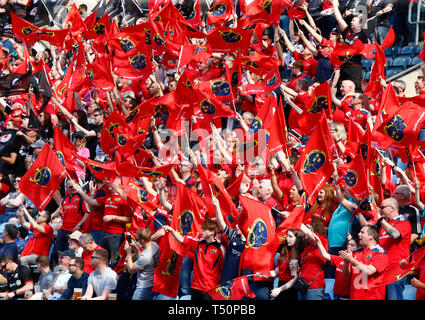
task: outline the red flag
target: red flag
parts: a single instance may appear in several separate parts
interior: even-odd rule
[[[278,60],[274,57],[264,54],[253,54],[255,55],[242,56],[234,60],[234,64],[240,63],[241,66],[254,73],[260,76],[262,76],[267,73],[277,65],[278,65]]]
[[[371,186],[375,193],[377,193],[380,199],[383,200],[383,187],[380,178],[380,174],[385,174],[383,170],[385,170],[381,164],[381,156],[376,148],[372,148],[369,143],[369,148],[367,162],[367,170],[368,174],[369,184]]]
[[[59,187],[66,175],[66,170],[48,143],[46,143],[34,162],[19,182],[19,188],[22,193],[26,195],[37,208],[40,212],[44,209],[52,199],[56,191]]]
[[[382,50],[385,50],[393,45],[395,41],[396,37],[395,32],[392,26],[391,26],[385,37],[385,38],[381,45]]]
[[[329,57],[332,64],[336,67],[338,67],[345,63],[348,60],[354,55],[358,54],[362,52],[364,48],[364,43],[358,39],[354,41],[353,45],[347,45],[339,42]]]
[[[377,110],[377,115],[376,120],[374,124],[373,131],[377,130],[384,120],[387,120],[388,115],[394,113],[400,106],[400,102],[399,104],[398,98],[391,83],[388,83],[388,84],[387,88],[383,92],[378,111]]]
[[[84,22],[86,26],[88,31],[83,32],[83,35],[84,39],[94,39],[103,35],[107,35],[110,31],[111,27],[110,20],[108,12],[106,12],[100,19],[96,21],[89,20],[90,16],[85,19]],[[94,12],[93,13],[95,18],[97,12],[98,11]]]
[[[243,276],[231,280],[220,286],[207,292],[213,300],[242,300],[243,297],[254,298],[256,297],[255,293],[251,291],[249,287],[248,280],[248,276]]]
[[[167,232],[161,239],[159,244],[160,250],[160,260],[158,265],[155,269],[154,278],[154,282],[152,291],[172,298],[176,298],[177,296],[179,286],[180,274],[183,257],[171,249],[169,240],[172,236]]]
[[[82,31],[87,31],[87,28],[81,15],[75,3],[73,3],[72,6],[64,20],[63,24],[68,27],[69,27],[74,37],[81,36]]]
[[[255,0],[245,8],[245,14],[248,15],[248,20],[250,24],[264,23],[268,25],[276,25],[280,23],[280,19],[282,8],[285,3],[281,0]],[[291,12],[293,18],[294,14],[295,13]]]
[[[200,27],[202,22],[201,17],[201,13],[200,6],[201,0],[195,0],[194,7],[191,14],[187,17],[186,21],[187,20],[193,28],[198,28]]]
[[[122,177],[122,184],[130,204],[135,208],[139,205],[146,213],[149,218],[153,219],[152,212],[158,208],[157,204],[155,202],[155,196],[140,187],[136,179],[134,178]]]
[[[114,74],[126,79],[147,79],[153,72],[151,61],[146,47],[142,45],[140,41],[137,47],[124,53],[119,51],[115,51],[113,58],[113,70]],[[143,46],[140,49],[139,46]]]
[[[277,107],[273,116],[273,120],[270,132],[270,136],[268,144],[268,150],[270,154],[276,153],[281,150],[287,155],[287,157],[291,155],[291,151],[288,145],[288,130],[285,117],[281,99],[279,102],[279,106]]]
[[[142,177],[154,178],[166,176],[168,175],[170,171],[174,166],[174,164],[169,164],[152,167],[139,167],[129,162],[123,162],[117,165],[117,172],[122,176],[139,178]]]
[[[77,177],[76,170],[78,166],[75,161],[75,155],[77,152],[77,150],[73,143],[68,139],[59,127],[56,126],[54,130],[54,146],[57,156],[61,163],[72,176]]]
[[[394,113],[388,115],[387,120],[384,121],[377,130],[393,140],[397,144],[406,146],[410,144],[416,144],[419,132],[425,117],[425,110],[421,106],[409,101],[400,106]]]
[[[234,180],[232,184],[226,188],[226,190],[230,196],[232,200],[232,201],[236,201],[238,198],[240,194],[240,188],[244,178],[249,179],[243,171],[242,173],[240,173],[238,177]]]
[[[215,206],[212,205],[212,191],[219,202],[223,217],[227,225],[233,227],[236,220],[239,214],[230,196],[226,190],[221,180],[213,173],[209,170],[203,167],[202,164],[198,164],[197,168],[199,173],[202,185],[203,194],[208,210],[210,217],[215,217]]]
[[[215,2],[215,3],[207,12],[207,24],[210,25],[215,25],[216,27],[220,27],[224,25],[227,21],[229,21],[232,16],[234,9],[233,4],[231,0],[219,0]]]
[[[122,272],[125,268],[125,261],[127,254],[125,250],[124,251],[125,241],[123,241],[118,251],[116,256],[115,256],[113,261],[111,263],[111,269],[115,271],[118,274]]]
[[[395,266],[389,267],[384,271],[384,272],[371,282],[367,284],[367,289],[370,289],[390,284],[397,281],[402,279],[403,278],[408,275],[408,273],[414,270],[414,263],[408,263],[406,264],[401,266],[398,264],[393,265]]]
[[[48,42],[53,45],[58,47],[62,47],[65,39],[70,29],[59,29],[59,30],[43,28],[39,28],[35,26],[11,12],[12,30],[13,34],[19,39],[23,41],[30,46],[34,45],[38,41],[43,40]]]
[[[425,61],[425,46],[419,54],[418,57],[419,58],[424,61]],[[424,33],[424,38],[425,36],[425,31]]]
[[[285,230],[293,229],[297,229],[298,231],[301,227],[302,222],[303,224],[305,214],[306,206],[306,197],[304,193],[297,203],[292,211],[289,215],[285,220],[281,222],[276,231],[276,235],[280,235],[285,232]]]
[[[312,203],[316,197],[318,193],[329,179],[333,173],[332,156],[329,147],[328,142],[324,139],[325,133],[321,125],[317,125],[311,134],[303,152],[297,162],[300,166],[300,179],[303,185],[304,189],[308,196],[308,203]],[[321,121],[327,121],[323,114]]]
[[[293,7],[294,6],[289,3],[285,4],[285,6],[287,13],[287,14],[291,20],[301,19],[305,18],[306,14],[304,10],[297,9]]]
[[[271,209],[260,201],[244,196],[240,196],[239,198],[241,206],[243,208],[238,220],[238,224],[241,231],[244,235],[246,239],[246,246],[242,253],[240,269],[244,270],[248,269],[255,273],[268,274],[274,267],[274,258],[277,248],[275,238],[275,233],[276,227],[274,219],[271,213]]]
[[[311,96],[308,104],[306,109],[298,117],[298,126],[300,130],[308,135],[314,130],[315,126],[314,124],[318,123],[322,116],[322,109],[328,119],[332,119],[332,100],[330,92],[330,87],[328,83],[324,82],[315,88]]]
[[[199,195],[188,187],[178,182],[177,187],[177,191],[176,200],[174,205],[171,226],[172,228],[183,236],[189,236],[196,239],[201,233],[201,224],[204,220],[207,209],[205,202]],[[187,253],[183,246],[174,239],[174,237],[169,237],[170,245],[171,249],[180,255],[187,255]]]
[[[189,44],[191,45],[186,45],[182,47],[182,51],[180,55],[179,65],[178,65],[177,69],[179,69],[192,63],[200,63],[198,62],[204,63],[208,61],[212,54],[212,50],[210,45],[205,45]]]
[[[91,63],[87,65],[87,70],[89,78],[92,83],[96,88],[101,89],[105,91],[112,91],[115,86],[113,78],[111,72],[111,65],[109,61],[104,56],[96,57],[96,60]]]
[[[385,72],[386,58],[385,54],[381,46],[376,42],[375,44],[376,48],[376,52],[375,59],[372,69],[370,79],[368,85],[364,91],[364,95],[365,94],[371,97],[375,97],[382,93],[383,89],[381,84],[381,80],[386,80]]]
[[[128,124],[125,121],[121,116],[117,110],[114,110],[106,120],[103,127],[101,132],[99,141],[101,147],[104,152],[110,155],[116,151],[119,147],[116,138],[114,130],[117,127],[128,128]]]
[[[347,171],[346,172],[342,180],[345,185],[351,192],[354,196],[358,198],[362,198],[366,197],[369,193],[368,188],[366,177],[365,166],[363,162],[362,154],[358,154],[357,156],[348,163],[340,166]]]
[[[104,181],[110,181],[116,177],[117,176],[116,167],[116,163],[115,161],[111,161],[106,163],[99,162],[91,159],[80,156],[77,154],[74,156],[84,163],[86,167],[90,170],[97,179]]]
[[[216,28],[212,30],[207,33],[207,43],[211,45],[213,52],[229,53],[234,52],[239,49],[242,54],[247,54],[250,43],[251,38],[252,30],[247,30],[235,28],[228,28],[225,27],[221,28]]]

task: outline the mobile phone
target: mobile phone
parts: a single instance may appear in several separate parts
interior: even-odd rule
[[[132,241],[131,235],[127,235],[127,242],[129,243],[133,242]]]

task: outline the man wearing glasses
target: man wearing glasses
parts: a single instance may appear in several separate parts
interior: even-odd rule
[[[91,257],[91,264],[96,270],[90,274],[88,278],[88,283],[86,293],[82,296],[81,300],[108,300],[109,294],[114,292],[117,286],[118,276],[116,272],[111,269],[108,265],[108,252],[103,249],[96,249]]]
[[[33,290],[33,281],[30,269],[25,266],[17,264],[10,255],[5,254],[0,257],[0,271],[6,273],[8,282],[8,288],[6,292],[0,292],[0,298],[7,300],[15,300],[19,298],[23,298],[27,290]]]
[[[48,255],[52,244],[53,234],[53,227],[49,224],[51,217],[50,213],[46,211],[39,212],[34,219],[31,216],[25,207],[21,206],[17,213],[20,225],[33,233],[33,237],[27,243],[20,256],[20,264],[28,267],[32,264],[36,264],[36,258],[41,255]],[[28,219],[28,223],[24,216]]]
[[[88,216],[87,209],[82,198],[78,193],[76,188],[76,184],[73,180],[69,179],[66,182],[67,192],[65,196],[62,200],[60,208],[51,216],[57,217],[60,214],[63,220],[63,223],[61,228],[58,232],[55,243],[55,251],[64,251],[69,249],[68,240],[68,236],[74,232],[80,230]]]
[[[382,201],[378,215],[378,220],[377,225],[379,229],[379,245],[387,252],[388,258],[388,263],[389,267],[399,264],[401,260],[407,259],[410,253],[410,242],[412,229],[409,221],[399,214],[399,206],[397,200],[394,198],[387,198]],[[400,280],[386,286],[386,296],[387,300],[403,300],[403,292],[406,281],[406,277],[404,277]]]
[[[75,257],[70,260],[69,265],[69,272],[71,275],[67,283],[67,287],[66,289],[59,299],[60,300],[73,300],[74,289],[77,288],[82,289],[82,295],[84,295],[86,291],[89,274],[86,272],[84,272],[84,260],[79,257]]]

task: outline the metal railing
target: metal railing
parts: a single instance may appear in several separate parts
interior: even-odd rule
[[[408,23],[412,25],[415,25],[415,45],[418,45],[420,36],[420,27],[421,25],[425,25],[425,10],[422,10],[422,8],[425,8],[425,0],[420,0],[416,2],[409,2],[408,17]],[[412,16],[416,13],[415,21],[412,21]]]

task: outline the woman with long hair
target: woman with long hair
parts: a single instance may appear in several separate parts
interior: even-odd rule
[[[86,138],[83,132],[79,131],[75,131],[72,135],[72,141],[77,150],[77,154],[83,157],[88,158],[89,158],[90,154],[89,150],[86,146]],[[78,177],[81,181],[85,181],[86,173],[85,165],[81,160],[77,159],[75,159],[76,163],[77,163],[79,168],[77,168],[76,173]]]
[[[338,202],[335,195],[335,191],[331,184],[325,184],[323,188],[319,192],[316,198],[313,203],[310,213],[304,221],[305,224],[312,224],[314,220],[318,220],[322,221],[325,228],[327,229],[333,213],[336,209],[338,205]]]
[[[45,111],[38,113],[38,119],[41,125],[40,132],[40,136],[43,140],[47,141],[48,140],[52,140],[53,142],[53,137],[54,131],[52,119],[51,114]]]
[[[303,232],[295,229],[289,229],[285,238],[284,237],[279,256],[277,259],[277,267],[275,270],[279,278],[278,287],[272,290],[270,296],[277,300],[298,301],[298,294],[296,289],[291,284],[291,280],[293,280],[297,273],[298,269],[298,259],[304,249],[306,244],[306,240]]]

